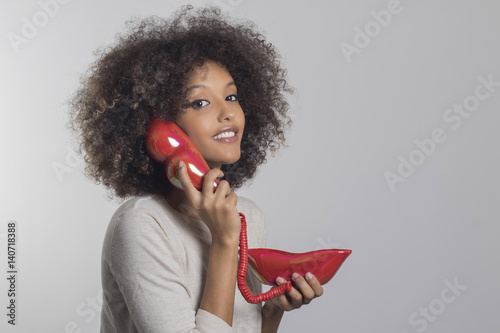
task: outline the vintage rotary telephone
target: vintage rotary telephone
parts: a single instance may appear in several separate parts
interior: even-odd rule
[[[238,287],[244,298],[250,303],[261,303],[292,289],[291,275],[294,271],[303,275],[307,272],[312,272],[318,279],[321,284],[327,283],[333,276],[352,250],[330,249],[297,254],[277,250],[265,249],[248,249],[245,216],[239,212],[241,221],[240,246],[239,252],[240,258],[237,279]],[[183,189],[176,171],[178,163],[182,160],[186,165],[188,174],[195,188],[201,191],[204,176],[210,169],[203,157],[189,137],[173,122],[165,122],[155,118],[149,125],[145,143],[148,152],[151,157],[165,166],[167,178],[176,188]],[[270,285],[276,285],[275,279],[280,275],[288,282],[256,296],[252,295],[245,281],[249,256],[252,271],[261,282]],[[214,183],[214,189],[218,186],[217,179]]]

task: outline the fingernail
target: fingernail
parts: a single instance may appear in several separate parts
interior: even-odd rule
[[[278,284],[282,284],[285,283],[285,279],[281,278],[283,277],[278,277],[276,280]]]
[[[306,277],[308,280],[312,280],[313,278],[313,277],[312,273],[308,272],[307,274],[306,272]]]
[[[297,279],[300,275],[297,273],[293,273],[292,276],[293,279]]]
[[[180,169],[184,167],[184,162],[183,161],[179,161],[178,166],[179,170]]]

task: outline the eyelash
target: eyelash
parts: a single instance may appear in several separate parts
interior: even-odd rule
[[[188,103],[183,107],[186,108],[192,108],[196,110],[201,108],[210,104],[210,102],[206,100],[200,99],[196,100],[193,100],[195,101]],[[239,101],[239,98],[237,94],[233,94],[226,97],[225,101],[235,102]],[[200,106],[198,104],[201,102],[208,102],[208,104]],[[234,98],[234,100],[230,100],[230,98]]]

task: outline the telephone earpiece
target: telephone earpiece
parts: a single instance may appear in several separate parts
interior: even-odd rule
[[[192,141],[175,122],[165,122],[158,119],[154,119],[149,126],[146,138],[146,147],[150,156],[157,161],[164,164],[167,177],[172,184],[182,190],[182,186],[177,176],[177,165],[181,160],[186,164],[188,174],[195,188],[201,191],[202,187],[203,177],[210,169],[208,165]],[[214,189],[218,184],[217,179],[214,184]]]
[[[189,176],[194,186],[200,191],[202,191],[203,177],[210,169],[203,157],[189,137],[173,122],[165,122],[158,119],[154,119],[149,126],[146,138],[146,148],[150,156],[157,161],[164,164],[167,176],[170,182],[179,189],[183,188],[177,176],[177,165],[181,160],[186,164]],[[239,212],[241,222],[240,245],[239,253],[240,255],[240,260],[237,279],[238,287],[243,297],[250,303],[261,303],[293,289],[290,281],[257,296],[252,295],[246,283],[246,277],[248,261],[248,252],[246,226],[245,216]],[[214,189],[218,184],[217,180],[214,184]]]

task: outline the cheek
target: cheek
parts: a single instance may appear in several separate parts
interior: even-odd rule
[[[186,133],[195,145],[202,153],[202,155],[207,152],[208,147],[211,142],[211,135],[209,130],[203,126],[203,122],[199,123],[197,122],[198,126],[187,126],[187,131]]]
[[[177,124],[187,135],[196,145],[200,143],[200,140],[202,136],[203,130],[202,126],[199,125],[204,123],[193,117],[191,117],[187,114],[182,114],[177,117],[176,122]]]
[[[244,114],[242,116],[242,124],[241,131],[241,135],[242,137],[245,129],[246,122]]]

